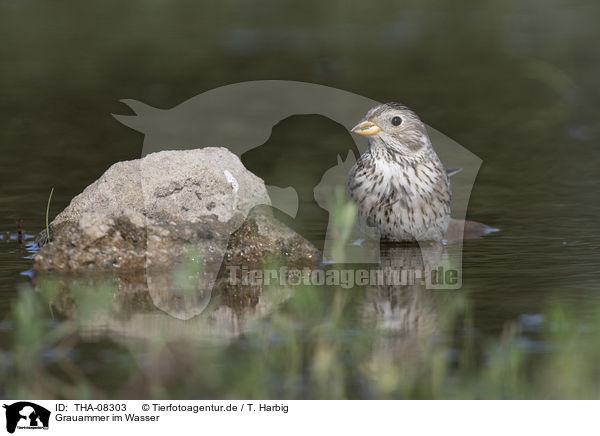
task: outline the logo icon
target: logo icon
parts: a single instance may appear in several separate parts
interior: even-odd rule
[[[133,110],[134,115],[113,115],[120,123],[144,134],[142,157],[159,151],[195,149],[213,146],[223,146],[237,156],[248,170],[264,180],[274,216],[322,251],[324,264],[381,264],[380,236],[375,228],[354,226],[349,232],[344,249],[334,251],[336,234],[332,209],[337,191],[345,192],[350,169],[367,147],[367,139],[350,136],[351,129],[361,117],[380,102],[343,90],[311,83],[277,80],[266,80],[231,84],[201,93],[169,109],[159,109],[136,100],[126,99],[121,101]],[[482,161],[466,149],[431,127],[426,126],[428,135],[445,168],[462,168],[461,173],[452,178],[452,215],[456,223],[464,223],[471,190]],[[457,225],[458,237],[448,246],[435,253],[425,243],[409,258],[404,257],[393,265],[396,270],[404,266],[422,265],[424,272],[457,270],[457,279],[451,282],[427,282],[430,289],[460,289],[462,285],[462,225]],[[182,310],[180,305],[164,299],[164,289],[160,279],[148,279],[148,287],[156,307],[180,319],[188,319],[203,312],[211,298],[202,298],[200,304]],[[211,293],[224,259],[216,255],[211,261],[204,264],[201,287]],[[156,193],[152,174],[145,174],[142,166],[141,199],[150,208]],[[326,158],[321,148],[306,146],[318,139],[316,132],[326,132],[331,159]],[[147,234],[148,251],[162,249],[159,236]],[[231,172],[224,174],[235,194],[240,186]],[[278,172],[269,172],[264,169],[274,165],[285,168]],[[314,131],[305,129],[307,125],[323,127]],[[192,191],[195,186],[183,186],[182,192]],[[223,239],[220,243],[223,253],[228,241]],[[153,274],[148,268],[148,278]]]
[[[22,401],[7,405],[2,405],[6,410],[6,428],[9,433],[14,433],[16,429],[48,429],[51,412],[43,407],[31,402]]]

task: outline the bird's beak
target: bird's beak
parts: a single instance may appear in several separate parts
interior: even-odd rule
[[[381,128],[376,124],[372,122],[368,121],[362,121],[351,130],[353,132],[359,134],[363,136],[371,136],[376,134],[380,132]]]

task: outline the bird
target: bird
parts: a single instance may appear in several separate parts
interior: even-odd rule
[[[390,102],[372,108],[366,115],[351,131],[368,138],[369,142],[368,147],[350,170],[348,178],[348,193],[358,210],[358,216],[361,223],[377,229],[382,240],[393,241],[427,241],[442,242],[450,221],[450,211],[451,193],[448,176],[457,173],[460,169],[446,170],[433,148],[424,124],[415,112],[404,105],[396,102]]]

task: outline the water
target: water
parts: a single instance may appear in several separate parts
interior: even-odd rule
[[[0,161],[0,283],[0,342],[7,353],[14,346],[11,307],[18,298],[20,288],[32,281],[21,274],[31,268],[30,253],[8,236],[16,232],[15,220],[22,219],[26,233],[35,234],[44,227],[46,202],[51,188],[55,189],[50,211],[52,217],[114,162],[140,157],[143,137],[116,122],[109,114],[128,112],[117,100],[131,97],[167,109],[205,90],[240,81],[275,78],[318,83],[344,89],[381,101],[398,100],[413,108],[425,121],[484,160],[469,203],[468,218],[502,229],[489,237],[465,242],[463,258],[464,286],[460,292],[472,306],[474,341],[481,345],[502,337],[507,324],[540,318],[551,305],[570,305],[576,319],[590,317],[600,300],[598,288],[600,257],[600,204],[597,199],[600,161],[599,86],[597,80],[600,54],[593,43],[600,35],[593,19],[600,12],[598,3],[584,1],[568,7],[560,2],[466,2],[459,4],[409,2],[398,9],[391,1],[368,6],[363,3],[304,3],[292,11],[277,4],[265,9],[229,2],[203,9],[188,1],[178,5],[131,3],[126,10],[112,1],[92,6],[77,3],[60,10],[35,2],[0,2],[0,26],[3,34],[0,101],[2,157]],[[169,328],[177,341],[194,341],[195,334],[208,341],[236,340],[244,329],[244,320],[261,319],[268,324],[284,309],[268,309],[262,299],[258,304],[224,304],[218,322],[195,321],[192,325],[164,319],[150,311],[136,315],[130,304],[131,325],[112,329],[97,324],[76,349],[72,357],[87,375],[100,374],[92,362],[106,362],[100,377],[114,384],[145,364],[143,355],[135,352],[140,333]],[[388,297],[355,289],[349,306],[355,309],[371,304],[382,310],[384,326],[403,318],[402,308],[421,307],[421,319],[440,305],[438,295]],[[291,139],[306,126],[302,144],[319,144],[328,153],[344,139],[338,125],[309,116],[292,127]],[[328,333],[342,341],[363,334],[362,327],[341,326]],[[524,351],[535,355],[539,350],[534,333],[524,333]],[[222,395],[220,388],[202,384],[200,396]],[[307,172],[317,170],[318,156],[302,162]],[[243,360],[244,342],[227,351]],[[351,391],[357,396],[369,396],[356,385]],[[307,390],[301,376],[296,393]],[[276,169],[262,177],[282,177]],[[319,346],[308,336],[306,347]]]

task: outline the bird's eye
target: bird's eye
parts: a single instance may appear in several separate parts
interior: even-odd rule
[[[394,116],[391,121],[394,126],[399,126],[402,122],[402,121],[401,117],[397,116]]]

